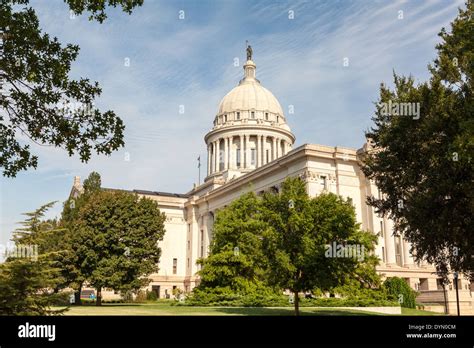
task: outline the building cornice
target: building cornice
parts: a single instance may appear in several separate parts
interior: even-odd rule
[[[288,137],[294,142],[296,138],[292,132],[284,129],[273,126],[260,125],[256,124],[245,124],[241,125],[226,126],[212,130],[205,135],[204,139],[207,144],[209,138],[215,135],[222,133],[226,133],[234,131],[241,131],[246,133],[247,135],[249,130],[260,131],[268,131],[274,133],[279,133]]]
[[[304,144],[292,150],[285,155],[267,164],[237,178],[232,180],[196,199],[194,204],[199,204],[205,202],[210,199],[220,196],[228,192],[239,188],[249,184],[267,173],[275,170],[280,167],[288,167],[290,164],[303,158],[315,157],[320,158],[326,158],[332,160],[336,160],[338,159],[350,163],[357,163],[356,149],[343,147],[335,147],[313,144]],[[304,175],[304,172],[300,174]]]

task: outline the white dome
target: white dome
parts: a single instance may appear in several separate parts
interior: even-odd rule
[[[252,81],[244,81],[239,85],[230,91],[222,100],[219,106],[218,115],[235,112],[236,111],[249,110],[262,111],[283,116],[283,112],[280,104],[273,94],[268,90],[262,86],[260,84],[256,79]]]
[[[251,59],[251,49],[248,45],[247,52],[247,60],[244,66],[244,77],[235,88],[225,95],[221,102],[213,123],[213,127],[206,135],[204,139],[208,149],[208,175],[205,180],[215,177],[221,177],[227,180],[244,174],[279,158],[287,154],[291,149],[295,141],[295,137],[286,122],[281,105],[272,93],[261,85],[255,77],[256,65]]]

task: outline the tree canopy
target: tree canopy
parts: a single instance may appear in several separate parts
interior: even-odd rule
[[[65,303],[65,299],[69,294],[57,292],[65,282],[58,260],[61,259],[60,240],[64,230],[59,227],[56,220],[45,220],[44,216],[48,209],[52,207],[55,202],[51,202],[40,207],[33,212],[25,213],[27,217],[22,223],[22,227],[14,232],[13,240],[16,250],[12,255],[7,255],[6,262],[0,264],[0,315],[44,315],[61,314],[64,310],[51,309],[51,306]]]
[[[367,137],[372,141],[374,148],[365,154],[363,167],[364,174],[377,185],[383,194],[380,198],[371,196],[367,202],[376,208],[377,212],[387,215],[394,220],[397,232],[410,242],[416,261],[425,260],[435,265],[440,275],[446,277],[450,271],[464,272],[468,276],[474,276],[474,259],[471,254],[474,249],[474,100],[473,92],[474,63],[474,3],[467,0],[465,9],[460,9],[457,18],[452,22],[450,33],[443,28],[440,33],[441,43],[437,45],[438,56],[430,67],[431,79],[416,85],[413,77],[400,76],[394,73],[394,89],[382,85],[374,119],[374,125],[367,133]],[[419,105],[418,117],[398,116],[384,112],[384,105],[392,104]]]
[[[295,314],[299,313],[299,293],[315,290],[328,291],[355,280],[363,287],[368,288],[379,285],[379,279],[375,272],[375,266],[378,260],[373,254],[376,237],[369,232],[362,231],[356,221],[354,208],[351,201],[343,199],[333,194],[322,194],[318,197],[310,198],[306,191],[305,183],[299,178],[288,178],[283,182],[279,193],[266,193],[261,198],[252,193],[245,194],[217,213],[213,229],[214,234],[209,257],[199,261],[203,266],[199,273],[201,281],[197,291],[225,288],[240,293],[247,291],[273,289],[277,291],[289,290],[294,294]],[[336,253],[352,247],[359,252],[345,255]]]
[[[82,161],[89,161],[92,152],[108,155],[124,145],[123,139],[124,125],[122,120],[112,111],[101,112],[93,103],[102,91],[97,82],[91,82],[88,78],[70,79],[69,74],[72,65],[79,53],[79,46],[71,44],[63,46],[57,39],[42,31],[35,10],[30,6],[28,0],[3,0],[0,7],[1,51],[0,70],[2,89],[0,101],[0,166],[5,176],[15,176],[19,171],[37,167],[38,157],[32,153],[29,143],[63,148],[69,155],[78,154]],[[142,4],[144,0],[111,0],[105,1],[65,0],[72,12],[78,14],[89,13],[89,19],[103,22],[106,18],[106,6],[121,6],[124,12],[131,13],[134,8]]]
[[[158,208],[157,202],[147,198],[141,198],[135,194],[119,191],[100,190],[93,194],[80,210],[78,217],[74,222],[71,228],[74,232],[70,242],[73,252],[76,256],[76,263],[84,279],[93,287],[97,289],[97,304],[100,305],[101,297],[101,289],[105,287],[123,291],[133,291],[138,290],[150,281],[145,277],[156,270],[161,253],[157,243],[163,239],[165,231],[164,224],[165,216]]]

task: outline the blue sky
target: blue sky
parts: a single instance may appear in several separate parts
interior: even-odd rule
[[[75,43],[81,47],[79,56],[72,68],[71,77],[87,77],[100,83],[103,92],[96,104],[104,110],[111,109],[121,116],[126,125],[125,147],[110,156],[95,156],[86,164],[58,149],[31,144],[32,151],[39,156],[39,169],[21,173],[15,178],[0,178],[0,243],[6,244],[17,222],[22,220],[21,213],[31,211],[48,201],[59,201],[48,216],[60,214],[62,202],[67,198],[75,175],[85,178],[92,171],[99,171],[104,187],[165,191],[186,193],[197,180],[197,158],[200,154],[205,168],[206,149],[203,137],[211,127],[220,99],[237,84],[242,74],[242,66],[234,67],[234,58],[245,59],[245,41],[249,40],[253,48],[258,78],[279,100],[296,137],[296,145],[311,143],[358,148],[364,143],[364,132],[370,125],[380,82],[391,83],[393,70],[402,74],[412,74],[419,82],[428,79],[427,66],[435,56],[435,45],[439,40],[437,33],[457,15],[457,8],[463,5],[463,0],[395,1],[258,1],[226,0],[158,1],[148,0],[130,16],[117,9],[110,10],[108,19],[102,24],[88,21],[86,14],[72,19],[66,5],[60,0],[43,1],[35,0],[30,3],[36,9],[43,29],[64,43]],[[289,104],[294,106],[294,114],[288,114]],[[179,113],[179,105],[186,107],[183,115]],[[184,11],[185,19],[179,19],[180,11]],[[289,19],[289,11],[293,11],[295,19]],[[348,58],[349,66],[343,66],[344,58]],[[131,64],[127,67],[124,63],[127,57]],[[124,160],[126,151],[130,157],[129,161]]]

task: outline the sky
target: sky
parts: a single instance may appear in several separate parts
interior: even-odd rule
[[[307,143],[360,148],[365,140],[364,133],[370,126],[381,82],[392,86],[393,74],[413,75],[417,82],[428,80],[427,66],[435,58],[440,29],[449,25],[464,4],[463,0],[368,1],[364,0],[286,1],[211,0],[165,1],[145,0],[144,5],[129,15],[117,9],[108,9],[108,19],[102,24],[89,21],[87,15],[72,16],[66,4],[60,0],[32,0],[30,4],[37,12],[41,28],[64,44],[71,43],[80,45],[79,57],[72,66],[70,78],[86,77],[101,84],[102,94],[94,104],[104,111],[113,109],[125,122],[125,146],[110,156],[96,155],[87,163],[82,163],[77,156],[70,157],[62,149],[31,144],[31,149],[39,158],[38,168],[19,173],[15,178],[0,178],[0,245],[7,243],[18,222],[23,220],[22,213],[33,211],[44,203],[58,201],[47,217],[59,216],[63,203],[68,197],[75,175],[85,179],[91,171],[100,172],[104,187],[186,193],[198,179],[197,157],[202,156],[201,179],[206,175],[206,147],[203,137],[210,130],[221,98],[236,85],[243,74],[242,63],[245,58],[245,41],[249,41],[253,49],[253,59],[257,66],[257,77],[280,101],[289,125],[296,137],[295,147]],[[288,114],[291,105],[295,113]],[[179,112],[183,104],[184,114]],[[240,64],[235,66],[236,57]]]

